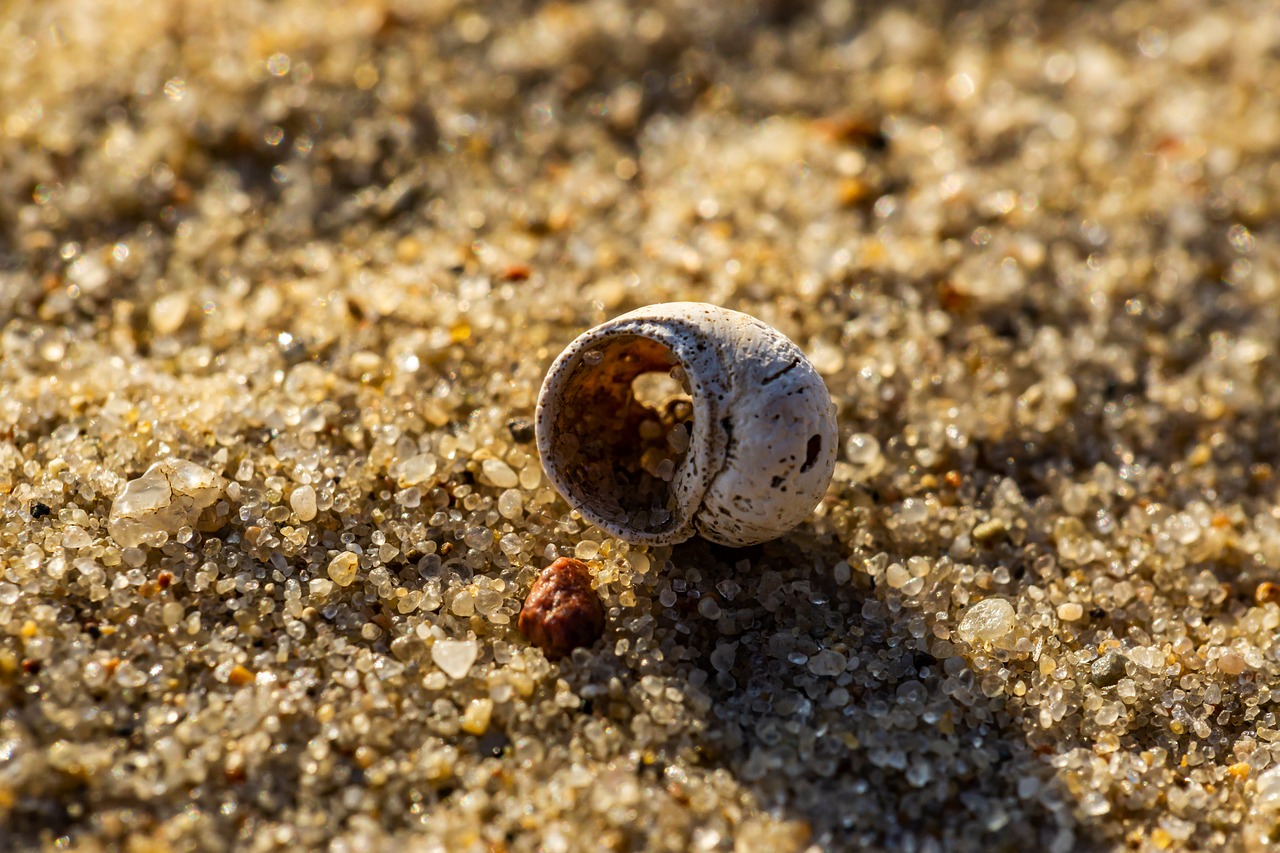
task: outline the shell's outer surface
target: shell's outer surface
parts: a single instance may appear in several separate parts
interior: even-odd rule
[[[799,348],[778,331],[749,315],[703,303],[668,303],[643,307],[593,328],[571,343],[551,367],[539,398],[535,433],[543,465],[554,486],[585,518],[611,534],[635,543],[666,544],[683,541],[698,532],[711,541],[740,547],[778,537],[800,523],[820,501],[834,470],[837,432],[833,406],[823,381]],[[638,470],[637,405],[630,383],[644,373],[669,371],[674,364],[682,368],[692,408],[688,448],[678,460],[669,483],[659,483]]]

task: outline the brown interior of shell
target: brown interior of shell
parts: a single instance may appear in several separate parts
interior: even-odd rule
[[[560,471],[565,475],[575,505],[617,525],[657,535],[683,522],[676,504],[674,482],[687,449],[692,427],[692,402],[678,381],[681,369],[673,353],[660,343],[637,336],[619,336],[605,339],[581,355],[560,400],[556,420],[556,452]]]

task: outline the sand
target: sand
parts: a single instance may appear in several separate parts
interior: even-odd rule
[[[1280,511],[1276,465],[1280,464],[1280,15],[1272,2],[702,3],[209,2],[10,2],[0,14],[0,849],[564,851],[577,850],[1265,850],[1280,831]],[[546,367],[582,330],[644,303],[708,301],[757,315],[799,343],[822,375],[838,407],[841,459],[824,501],[794,533],[759,547],[631,546],[583,522],[545,480],[528,425]],[[519,634],[516,616],[537,572],[560,555],[587,561],[607,618],[602,640],[553,663]]]

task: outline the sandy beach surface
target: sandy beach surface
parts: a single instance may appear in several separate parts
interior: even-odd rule
[[[1097,2],[620,2],[22,0],[0,4],[0,849],[92,851],[908,851],[1269,850],[1280,829],[1280,12],[1271,0]],[[584,329],[642,304],[709,301],[759,316],[804,348],[837,402],[841,449],[833,483],[812,517],[785,538],[749,548],[629,545],[582,521],[547,483],[529,425],[546,367]],[[561,555],[587,562],[607,619],[599,642],[552,662],[516,629],[521,605],[538,571]]]

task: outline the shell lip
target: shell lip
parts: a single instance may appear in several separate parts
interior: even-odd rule
[[[633,543],[654,545],[675,544],[696,536],[696,512],[714,474],[710,458],[715,432],[710,424],[715,417],[714,396],[720,391],[709,386],[705,371],[696,367],[691,341],[698,339],[699,331],[693,324],[673,318],[659,321],[633,313],[623,315],[594,328],[575,339],[552,363],[538,401],[535,420],[536,443],[548,478],[563,498],[585,519],[608,533]],[[585,354],[608,340],[625,337],[642,338],[661,345],[685,369],[693,411],[689,447],[677,465],[669,486],[675,498],[671,519],[658,528],[641,529],[605,511],[600,495],[588,493],[554,462],[559,421],[573,413],[563,411],[564,391],[594,367],[584,360]],[[608,507],[625,518],[625,510],[621,505]]]

